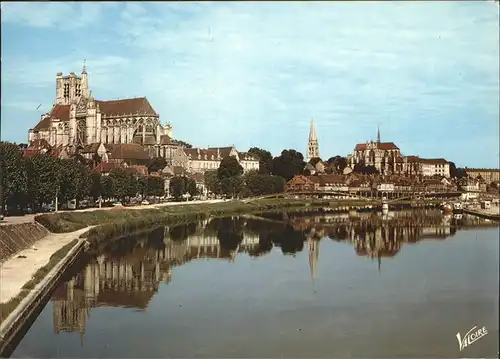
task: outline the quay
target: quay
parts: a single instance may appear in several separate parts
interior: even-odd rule
[[[464,209],[463,212],[467,214],[473,215],[478,217],[497,221],[500,221],[500,207],[492,207],[494,208],[486,209]]]
[[[0,273],[1,277],[0,301],[3,305],[24,291],[23,286],[30,281],[38,270],[48,264],[52,255],[66,245],[77,239],[78,241],[68,252],[29,292],[19,303],[14,310],[1,320],[0,327],[0,354],[6,350],[10,342],[23,327],[44,300],[46,300],[68,268],[75,262],[81,253],[85,250],[86,240],[78,237],[91,228],[89,227],[74,232],[61,234],[51,234],[36,243],[36,253],[34,248],[24,249],[2,264]]]

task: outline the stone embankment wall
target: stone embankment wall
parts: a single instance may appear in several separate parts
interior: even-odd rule
[[[33,245],[37,241],[47,236],[50,232],[43,226],[35,222],[31,223],[27,223],[4,225],[0,225],[0,263],[11,257],[17,253]]]

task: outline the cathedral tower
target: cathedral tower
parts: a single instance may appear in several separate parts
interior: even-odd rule
[[[57,73],[56,82],[56,104],[63,105],[69,105],[78,102],[81,97],[88,97],[88,78],[84,62],[83,70],[81,77],[77,76],[73,71],[67,76],[63,76],[62,72]]]
[[[319,152],[319,147],[316,132],[314,123],[313,119],[311,119],[310,130],[308,142],[307,153],[306,162],[309,162],[311,159],[316,157],[320,157]]]

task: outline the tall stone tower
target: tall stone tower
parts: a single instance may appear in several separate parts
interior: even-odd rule
[[[320,157],[319,152],[319,147],[316,132],[314,122],[312,118],[311,120],[310,129],[308,143],[307,151],[306,162],[309,162],[311,159],[316,157]]]
[[[57,73],[56,82],[56,104],[65,105],[69,105],[72,103],[76,103],[82,97],[88,98],[89,94],[88,81],[88,77],[85,66],[85,62],[84,61],[83,69],[81,77],[77,76],[73,71],[68,76],[64,76],[61,72]]]

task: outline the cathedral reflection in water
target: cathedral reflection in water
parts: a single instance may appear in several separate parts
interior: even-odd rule
[[[295,215],[285,214],[281,220],[275,218],[262,220],[233,218],[205,221],[192,225],[161,229],[152,235],[120,240],[117,249],[105,249],[97,256],[93,257],[81,272],[59,286],[53,294],[53,327],[55,332],[79,332],[83,341],[87,319],[93,307],[126,307],[145,310],[161,283],[168,284],[172,278],[172,268],[197,259],[218,259],[233,262],[239,252],[255,256],[262,255],[279,246],[285,254],[301,251],[305,242],[308,249],[309,270],[314,281],[318,261],[321,240],[329,238],[335,241],[344,241],[352,243],[356,254],[378,260],[379,270],[382,258],[395,256],[404,244],[411,244],[427,239],[444,239],[454,234],[457,230],[498,225],[489,221],[471,217],[446,217],[435,211],[395,212],[388,216],[369,214]],[[296,248],[284,247],[288,242],[293,242]]]

